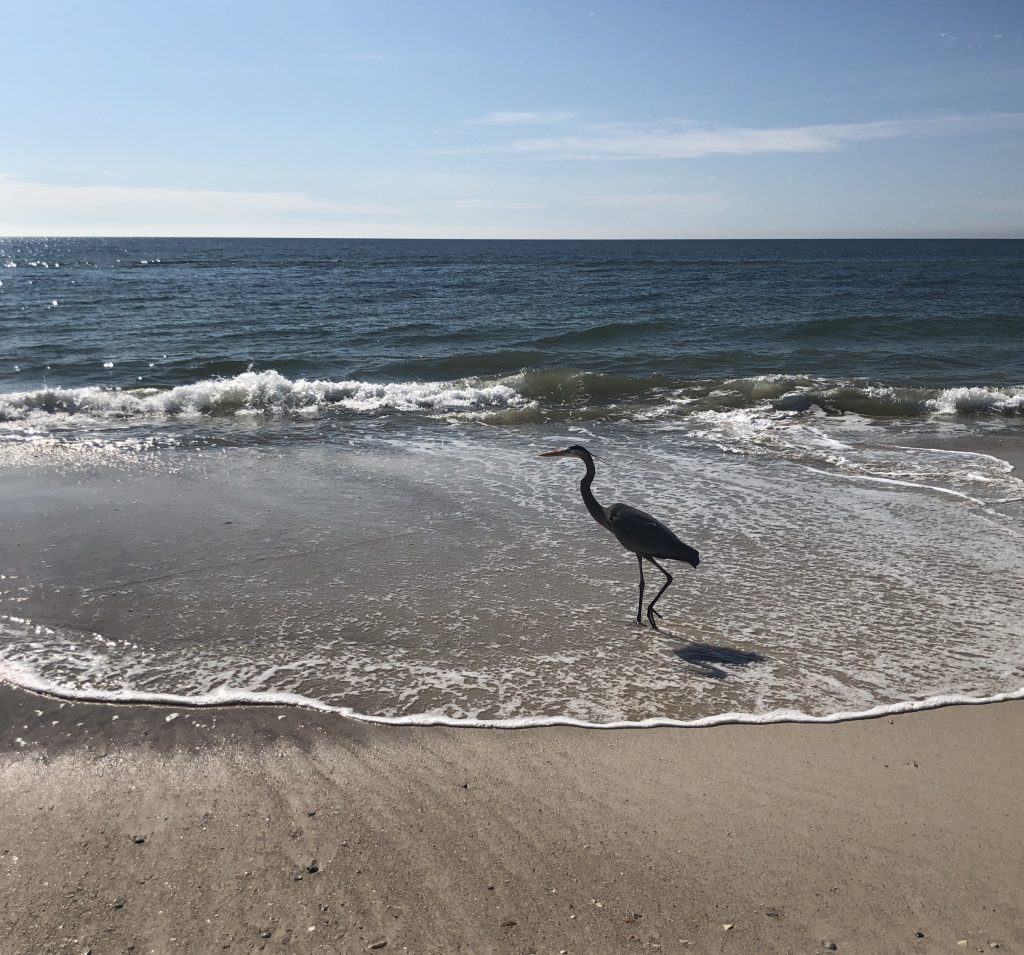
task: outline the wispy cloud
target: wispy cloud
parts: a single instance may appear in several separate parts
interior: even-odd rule
[[[454,199],[429,201],[425,204],[435,208],[443,208],[458,211],[478,212],[483,211],[529,211],[543,209],[547,207],[545,202],[523,201],[513,201],[488,198],[456,198]]]
[[[576,117],[576,113],[565,111],[497,111],[469,120],[470,123],[478,125],[501,126],[515,126],[551,124],[570,121]]]
[[[699,210],[719,208],[727,202],[722,194],[714,192],[694,193],[650,192],[646,193],[600,196],[590,199],[588,204],[598,207],[625,210],[632,209],[640,210],[649,209],[661,211]]]
[[[981,212],[1011,214],[1021,219],[1021,225],[1024,226],[1024,198],[1006,198],[1002,199],[968,199],[958,200],[958,204]]]
[[[106,185],[57,185],[17,179],[0,174],[0,234],[31,235],[63,234],[68,235],[262,235],[294,234],[297,225],[314,234],[351,234],[351,229],[365,228],[367,223],[386,222],[409,213],[410,209],[382,204],[348,204],[321,200],[296,192],[262,192]]]
[[[731,155],[738,156],[777,153],[821,153],[838,150],[854,142],[919,136],[950,135],[970,131],[1024,128],[1024,113],[1002,113],[977,116],[950,115],[935,117],[854,123],[761,128],[745,127],[706,127],[685,123],[664,124],[656,127],[634,126],[600,126],[572,135],[518,138],[503,144],[474,147],[459,152],[495,153],[534,159],[587,160],[631,160],[684,159]]]

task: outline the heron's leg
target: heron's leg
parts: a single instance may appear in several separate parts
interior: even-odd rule
[[[636,622],[638,626],[642,626],[643,599],[645,588],[645,582],[643,566],[643,559],[641,555],[637,554],[640,575],[639,586],[639,598]]]
[[[653,629],[659,629],[656,624],[654,617],[661,616],[654,608],[654,606],[673,581],[673,576],[653,558],[647,556],[647,559],[665,575],[666,581],[649,605],[647,611],[647,617]]]

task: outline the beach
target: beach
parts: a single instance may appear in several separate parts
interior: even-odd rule
[[[0,934],[5,955],[51,952],[522,952],[896,952],[1019,951],[1024,942],[1022,787],[1024,771],[1019,755],[1024,709],[1021,703],[963,706],[836,725],[725,726],[700,730],[590,731],[559,727],[523,731],[377,726],[294,708],[248,707],[193,709],[63,702],[4,686],[1,690]]]
[[[0,955],[249,951],[465,953],[1019,951],[1024,944],[1024,767],[1024,537],[1024,387],[1012,342],[1020,340],[1020,242],[440,242],[147,239],[8,240],[1,248],[8,341],[0,376]],[[596,456],[596,500],[646,509],[701,555],[699,568],[673,562],[657,631],[637,625],[637,563],[580,500],[581,461],[539,455],[582,443]]]

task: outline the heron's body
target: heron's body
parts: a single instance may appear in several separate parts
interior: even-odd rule
[[[617,503],[605,508],[609,521],[609,528],[625,549],[642,556],[683,561],[696,568],[700,556],[696,550],[683,542],[666,526],[650,514],[626,504]]]
[[[574,445],[561,451],[545,452],[543,456],[574,456],[584,461],[588,470],[580,483],[582,498],[591,516],[600,524],[613,533],[624,548],[637,556],[640,574],[637,623],[642,624],[643,598],[645,587],[643,560],[649,561],[665,575],[666,581],[647,609],[647,617],[652,627],[656,630],[655,616],[661,616],[653,607],[674,579],[672,575],[657,563],[657,559],[682,561],[696,568],[700,561],[698,551],[684,543],[666,526],[651,515],[629,505],[618,503],[605,507],[599,504],[593,494],[591,487],[596,471],[592,455],[582,446]]]

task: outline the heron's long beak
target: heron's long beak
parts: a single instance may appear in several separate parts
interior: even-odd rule
[[[546,457],[553,456],[569,456],[570,452],[566,449],[558,450],[543,452],[538,456]]]

